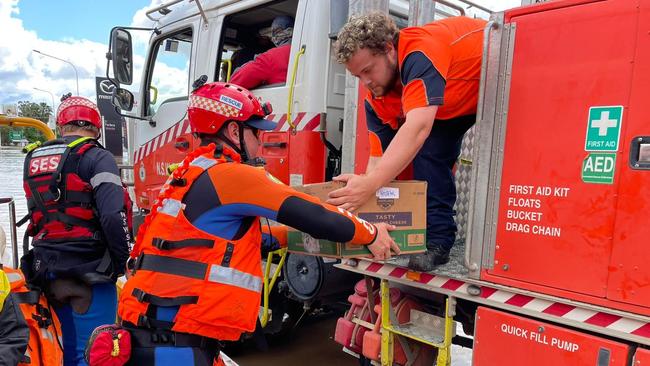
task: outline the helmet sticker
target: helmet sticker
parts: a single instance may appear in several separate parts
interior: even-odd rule
[[[190,98],[190,107],[202,109],[222,115],[228,117],[235,117],[239,114],[239,110],[233,106],[229,104],[222,103],[211,99],[195,95],[191,95]]]
[[[218,100],[233,107],[237,109],[237,110],[241,110],[243,106],[244,105],[240,102],[234,99],[224,95],[221,95]]]

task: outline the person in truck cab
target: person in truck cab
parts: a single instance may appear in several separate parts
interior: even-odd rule
[[[393,228],[386,224],[371,224],[343,210],[286,186],[254,165],[260,145],[259,134],[261,130],[272,130],[276,124],[263,118],[271,112],[270,104],[261,104],[251,92],[236,85],[217,82],[205,84],[203,78],[195,83],[189,99],[188,116],[192,131],[201,140],[201,146],[189,154],[171,175],[139,232],[131,256],[130,275],[120,295],[118,313],[123,325],[132,335],[131,365],[150,365],[175,363],[185,365],[211,365],[219,352],[219,341],[238,340],[243,332],[252,332],[255,328],[259,310],[262,287],[260,217],[265,217],[305,232],[316,238],[366,245],[376,259],[386,259],[399,250],[387,232]]]
[[[247,89],[253,89],[261,86],[282,83],[286,82],[288,66],[289,62],[293,29],[293,19],[288,16],[278,16],[273,21],[271,27],[271,39],[275,47],[257,56],[251,61],[238,68],[232,76],[230,82],[241,86]]]
[[[459,156],[464,133],[475,123],[481,66],[483,31],[486,21],[464,17],[453,17],[433,22],[420,27],[409,27],[400,31],[388,14],[372,13],[351,18],[339,33],[335,48],[336,57],[368,90],[364,103],[371,149],[366,175],[344,174],[334,179],[347,182],[346,186],[331,193],[328,202],[350,210],[357,209],[373,195],[377,189],[394,179],[411,164],[414,179],[427,181],[427,252],[410,257],[409,268],[427,272],[449,261],[449,253],[454,243],[457,229],[454,221],[456,194],[453,169]]]

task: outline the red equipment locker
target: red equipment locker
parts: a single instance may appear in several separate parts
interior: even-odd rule
[[[648,216],[650,209],[650,195],[647,190],[650,185],[650,106],[648,102],[650,95],[650,0],[640,1],[639,12],[638,29],[634,40],[637,44],[629,104],[623,133],[621,137],[621,165],[613,240],[613,251],[609,268],[610,274],[608,284],[608,298],[625,303],[650,305],[650,269],[648,265],[650,236],[650,228]]]
[[[266,161],[265,169],[274,176],[288,185],[298,185],[323,182],[325,177],[326,147],[322,140],[320,131],[298,131],[294,133],[287,131],[261,132],[261,155]]]
[[[511,365],[544,366],[548,365],[561,366],[586,365],[611,366],[623,366],[627,365],[629,346],[621,343],[564,328],[539,321],[479,306],[476,316],[475,332],[472,365],[477,366]]]
[[[638,348],[634,356],[634,361],[633,365],[636,366],[650,366],[650,350],[641,348]]]
[[[650,197],[639,192],[650,180],[650,171],[632,169],[629,163],[631,139],[640,135],[650,136],[647,99],[650,71],[648,64],[648,1],[613,0],[605,1],[574,1],[551,2],[506,13],[506,21],[515,27],[508,109],[498,207],[494,267],[481,275],[484,279],[539,291],[541,285],[549,293],[566,290],[585,295],[629,301],[645,307],[650,303],[650,287],[639,288],[648,282],[650,267],[640,265],[648,253],[643,247],[650,235],[650,226],[643,214],[650,205]]]

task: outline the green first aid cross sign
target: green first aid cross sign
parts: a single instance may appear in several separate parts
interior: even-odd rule
[[[589,114],[585,145],[585,151],[618,151],[623,113],[623,106],[598,106],[589,108]]]

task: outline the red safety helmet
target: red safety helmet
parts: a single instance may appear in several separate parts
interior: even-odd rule
[[[99,129],[102,127],[102,123],[100,113],[95,103],[83,97],[76,96],[72,96],[63,99],[58,109],[57,113],[56,122],[59,127],[76,121],[88,122]]]
[[[272,112],[272,106],[268,103],[262,104],[251,92],[244,88],[234,84],[219,82],[213,82],[201,86],[194,90],[189,98],[188,117],[192,132],[197,133],[216,134],[226,122],[233,121],[241,122],[248,126],[261,130],[272,130],[276,127],[276,123],[263,118]]]

